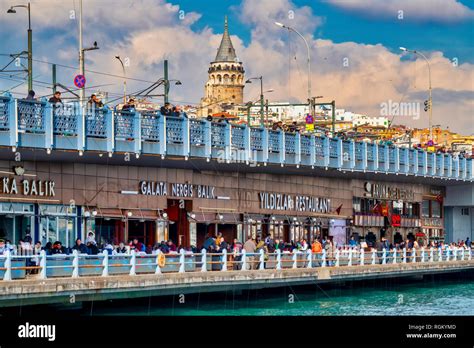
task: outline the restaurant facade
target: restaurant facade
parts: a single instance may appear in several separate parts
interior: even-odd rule
[[[136,238],[150,247],[157,242],[170,239],[177,245],[201,247],[207,236],[221,234],[228,240],[270,235],[274,238],[286,241],[329,237],[339,244],[346,244],[353,234],[357,239],[371,241],[384,236],[391,241],[397,242],[410,236],[423,239],[443,238],[442,200],[445,188],[419,184],[371,181],[349,178],[321,177],[291,174],[271,174],[263,172],[204,170],[83,163],[16,161],[0,161],[0,238],[9,239],[14,245],[27,234],[31,235],[34,242],[40,241],[44,244],[58,240],[67,246],[72,246],[76,238],[86,239],[88,232],[93,232],[99,244],[107,240],[116,244]]]

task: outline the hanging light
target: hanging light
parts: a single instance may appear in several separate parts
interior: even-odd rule
[[[94,209],[92,212],[92,215],[95,217],[97,214],[97,210]]]
[[[127,214],[128,217],[130,217],[134,214],[130,211],[128,211]]]

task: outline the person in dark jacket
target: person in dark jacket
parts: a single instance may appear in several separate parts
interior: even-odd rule
[[[35,96],[35,92],[32,90],[31,89],[28,93],[27,98],[26,96],[26,100],[36,100]]]
[[[117,247],[115,251],[116,251],[117,254],[125,254],[127,253],[127,249],[124,244],[123,242],[120,242],[118,247]]]
[[[135,252],[144,252],[145,250],[145,245],[144,247],[143,243],[139,242],[137,238],[135,238],[132,243],[131,248],[133,250],[135,250]]]
[[[172,112],[170,103],[166,102],[160,109],[160,113],[164,116],[170,116]]]
[[[176,246],[171,239],[169,240],[168,240],[167,244],[170,251],[176,252],[177,250]]]
[[[61,97],[61,93],[60,91],[56,91],[53,96],[49,99],[49,103],[53,104],[54,105],[62,104],[63,103]]]
[[[88,252],[86,245],[83,244],[81,240],[81,239],[77,238],[75,244],[72,248],[72,250],[76,250],[81,254],[87,254]]]
[[[60,241],[56,241],[53,245],[51,250],[51,254],[53,255],[58,254],[66,254],[66,252]]]
[[[205,241],[203,245],[203,248],[207,250],[205,251],[211,252],[215,250],[216,248],[216,244],[215,239],[211,236],[209,236]]]
[[[52,244],[51,242],[47,242],[43,249],[45,251],[46,255],[51,255],[52,253]]]
[[[122,108],[122,111],[132,111],[136,109],[135,101],[132,97]]]
[[[99,253],[99,249],[98,249],[97,245],[89,241],[86,245],[88,252],[89,255],[97,255]]]

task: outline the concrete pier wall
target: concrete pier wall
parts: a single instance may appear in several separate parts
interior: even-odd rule
[[[36,279],[17,280],[0,282],[0,307],[6,307],[58,303],[68,303],[144,297],[209,292],[215,292],[231,290],[260,289],[266,288],[373,279],[398,278],[474,270],[474,260],[461,261],[355,266],[307,268],[301,269],[202,272],[175,273],[156,275],[148,275],[66,278],[46,279],[42,280]]]

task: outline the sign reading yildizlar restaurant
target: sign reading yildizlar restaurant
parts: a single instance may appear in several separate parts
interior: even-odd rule
[[[16,178],[3,177],[1,181],[2,187],[0,192],[3,194],[12,194],[10,195],[22,194],[26,196],[35,196],[54,197],[55,193],[54,189],[55,185],[55,181],[30,180],[24,179],[19,182],[18,183]]]
[[[140,184],[140,190],[141,194],[146,195],[168,196],[175,197],[179,197],[190,198],[194,197],[199,198],[212,199],[216,198],[214,186],[200,185],[195,185],[187,183],[172,183],[168,185],[166,182],[158,182],[142,181]]]
[[[259,192],[260,204],[260,208],[268,210],[281,210],[286,211],[293,210],[303,212],[309,212],[330,213],[330,199],[316,197],[295,195],[294,197],[286,194],[277,193]]]

